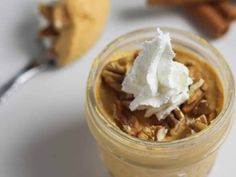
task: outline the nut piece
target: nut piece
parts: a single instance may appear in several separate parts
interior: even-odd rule
[[[206,82],[201,86],[201,90],[205,91],[206,92],[207,91],[209,87],[207,83]]]
[[[113,116],[116,122],[116,123],[119,127],[120,128],[122,129],[123,127],[123,125],[128,125],[128,122],[127,117],[122,113],[124,112],[123,109],[122,103],[120,101],[116,101],[116,102],[113,106]]]
[[[204,114],[200,116],[196,119],[196,123],[197,121],[203,123],[204,124],[208,124],[208,122],[206,116]]]
[[[196,107],[194,107],[193,111],[192,111],[194,115],[199,116],[203,114],[205,115],[209,115],[211,112],[211,110],[207,101],[207,100],[204,99],[203,101],[202,99]]]
[[[142,140],[148,140],[149,139],[148,134],[147,136],[144,132],[140,132],[139,134],[138,132],[137,138],[141,139]]]
[[[102,72],[102,76],[105,82],[112,88],[116,91],[121,92],[122,85],[121,87],[121,85],[123,81],[126,74],[132,65],[133,61],[136,58],[130,57],[126,57],[128,58],[123,58],[113,61],[109,62],[104,68]]]
[[[203,91],[202,93],[201,89],[198,89],[187,101],[188,106],[190,104],[191,104],[201,97],[203,95]]]
[[[183,138],[189,135],[190,133],[191,135],[191,130],[186,123],[186,120],[183,119],[175,126],[176,127],[170,130],[170,135],[171,135],[173,139],[178,139]]]
[[[148,125],[144,127],[143,128],[140,133],[142,134],[140,135],[144,134],[149,138],[147,139],[154,141],[155,140],[155,136],[157,128],[156,126],[148,126]]]
[[[174,128],[179,122],[175,117],[173,113],[171,113],[166,119],[167,124],[170,128]]]
[[[196,119],[195,123],[193,127],[193,129],[197,132],[198,132],[206,128],[208,125],[207,119],[205,115],[204,114],[202,115]]]
[[[192,79],[194,82],[195,82],[201,79],[202,77],[202,75],[197,68],[193,66],[190,66],[188,67],[189,71],[189,75]]]
[[[121,92],[121,88],[122,88],[121,84],[124,78],[124,75],[113,72],[108,70],[104,70],[102,73],[102,76],[104,80],[107,84],[108,85],[116,91]]]
[[[131,115],[128,119],[128,123],[131,128],[136,132],[140,132],[143,128],[141,124],[140,124],[138,120],[135,116]]]
[[[189,93],[190,97],[191,96],[200,88],[204,85],[205,81],[202,79],[200,79],[200,80],[190,86]]]
[[[121,101],[116,101],[116,102],[114,106],[113,115],[118,127],[122,129],[124,131],[130,135],[135,136],[140,132],[143,128],[136,117],[133,115],[131,115],[129,114],[129,110],[126,109]]]
[[[126,64],[124,59],[120,59],[118,60],[112,61],[107,64],[104,69],[105,70],[106,70],[119,74],[125,75],[126,71]]]
[[[161,141],[165,139],[166,135],[167,135],[168,129],[164,128],[166,127],[159,126],[159,128],[156,133],[156,139],[157,141]]]
[[[121,101],[123,106],[124,106],[125,109],[129,109],[130,101],[128,101],[124,100],[123,102],[123,100]]]
[[[132,136],[136,136],[142,129],[142,127],[138,121],[134,116],[129,117],[131,118],[127,118],[129,119],[127,125],[126,122],[122,121],[124,122],[121,122],[121,129],[127,133]]]
[[[150,128],[151,127],[144,127],[142,131],[144,133],[149,137],[153,137],[153,136],[155,132],[155,130]]]
[[[138,132],[139,131],[135,131],[137,130],[133,128],[128,125],[123,125],[123,131],[124,131],[130,135],[132,136],[136,136]]]
[[[205,95],[205,93],[199,89],[198,89],[190,99],[183,105],[182,110],[184,113],[188,113],[192,111],[193,109]]]
[[[134,98],[135,97],[131,94],[126,93],[124,92],[120,92],[118,95],[120,100],[128,101],[131,102]]]
[[[178,106],[173,112],[175,116],[175,118],[177,118],[179,120],[186,118],[185,117],[183,113]]]

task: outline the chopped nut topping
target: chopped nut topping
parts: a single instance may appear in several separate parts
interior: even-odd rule
[[[204,83],[201,87],[202,90],[206,92],[208,89],[208,84],[206,83]]]
[[[156,137],[157,141],[161,141],[165,139],[166,135],[167,135],[168,129],[167,129],[164,127],[159,126],[159,129],[157,130]]]
[[[189,95],[191,96],[200,88],[204,85],[205,81],[202,79],[199,80],[199,81],[191,85],[189,91]]]
[[[174,128],[179,122],[176,118],[172,112],[166,119],[166,121],[168,125],[170,128]]]
[[[207,119],[205,115],[204,114],[202,115],[196,119],[194,126],[195,127],[193,127],[196,132],[198,132],[206,128],[208,125]]]
[[[113,72],[108,70],[104,70],[102,73],[103,78],[106,83],[112,88],[116,91],[121,92],[121,84],[124,78],[124,75]]]
[[[124,92],[120,92],[118,95],[120,100],[130,101],[131,102],[134,98],[135,97],[131,94],[126,93]]]
[[[144,127],[142,131],[147,135],[150,137],[154,137],[153,136],[155,132],[155,130],[150,128],[151,127]]]
[[[192,128],[195,122],[195,118],[186,118],[186,124],[191,128]]]
[[[123,102],[122,100],[122,105],[127,109],[129,109],[130,101],[128,101],[124,100]]]
[[[120,101],[116,101],[116,102],[113,106],[113,116],[116,122],[121,129],[122,127],[122,125],[126,125],[128,124],[127,121],[126,117],[123,115],[123,107]]]
[[[156,122],[157,123],[156,127],[152,122],[149,127],[149,125],[144,126],[140,124],[139,120],[133,115],[126,115],[122,113],[123,109],[129,110],[129,105],[133,98],[133,96],[120,91],[119,97],[120,101],[115,111],[119,118],[119,121],[121,125],[123,130],[130,135],[138,138],[144,140],[159,141],[174,140],[182,138],[189,136],[206,128],[209,122],[215,118],[216,113],[212,112],[206,99],[203,99],[205,95],[204,91],[205,92],[208,88],[203,79],[201,79],[191,87],[193,93],[190,98],[183,106],[181,111],[181,108],[176,108],[164,121]],[[107,70],[104,70],[105,73],[115,68],[117,68],[113,74],[123,74],[127,72],[124,68],[120,67],[120,65],[115,65],[114,63],[111,65],[109,65]],[[199,117],[195,118],[190,118],[185,116],[184,113],[190,113],[190,112],[194,115]],[[206,115],[209,115],[209,118],[207,119]],[[105,83],[111,83],[110,81]],[[107,77],[105,81],[107,82]],[[166,136],[168,132],[168,137]]]
[[[134,58],[132,57],[133,58],[129,57],[131,58],[124,58],[117,60],[109,62],[104,68],[104,69],[102,72],[102,76],[105,82],[112,88],[116,91],[121,92],[122,85],[121,87],[121,85],[124,79],[125,75],[128,71],[132,65]]]
[[[148,140],[149,139],[148,135],[147,135],[143,132],[139,132],[141,133],[138,133],[137,137],[142,140]]]
[[[202,78],[202,74],[198,72],[198,71],[195,67],[191,66],[188,67],[189,71],[189,75],[192,79],[194,82],[200,80]]]
[[[177,118],[179,120],[186,118],[185,117],[182,111],[178,108],[176,108],[173,112],[175,116],[175,118]]]
[[[170,134],[174,139],[178,139],[183,138],[187,136],[189,135],[187,134],[191,134],[191,130],[187,124],[186,125],[186,120],[182,119],[182,120],[178,122],[178,123],[175,127],[170,130]]]
[[[204,124],[208,124],[206,116],[204,114],[200,116],[201,117],[196,118],[196,123],[198,121]]]
[[[115,73],[123,75],[125,75],[126,71],[126,69],[125,65],[126,65],[124,61],[126,60],[122,59],[119,59],[121,60],[112,61],[106,65],[104,69],[112,72]]]
[[[194,82],[190,87],[189,93],[190,97],[188,100],[169,114],[166,119],[162,120],[158,120],[155,116],[151,116],[147,119],[141,120],[139,116],[139,111],[132,112],[129,108],[130,103],[135,97],[131,94],[127,94],[121,90],[121,85],[125,76],[129,70],[132,65],[134,60],[134,56],[129,58],[122,58],[118,60],[112,61],[107,64],[102,72],[102,77],[105,83],[117,92],[117,98],[118,100],[114,106],[114,110],[113,111],[115,120],[118,126],[125,132],[130,135],[138,138],[142,140],[155,141],[168,141],[175,140],[187,137],[200,131],[204,129],[214,120],[217,115],[217,111],[212,111],[208,102],[206,95],[206,93],[209,89],[207,84],[204,79],[201,78],[201,73],[196,73],[193,67],[192,71],[191,69],[193,65],[189,65],[191,75],[193,76]],[[145,115],[145,112],[140,113],[144,115]]]
[[[130,115],[128,110],[126,109],[121,101],[117,101],[115,105],[114,104],[113,115],[114,117],[116,122],[120,128],[124,130],[124,131],[130,135],[135,136],[140,132],[143,128],[136,117],[134,115]]]
[[[138,120],[135,116],[130,116],[128,122],[128,123],[133,130],[134,128],[136,132],[140,132],[143,128],[140,124]]]
[[[207,100],[204,99],[203,101],[202,99],[196,107],[194,107],[193,111],[192,111],[194,115],[199,116],[203,114],[206,115],[208,115],[212,112],[207,101]]]
[[[123,125],[123,131],[124,131],[130,135],[132,136],[136,136],[138,132],[137,130],[132,127],[128,125]]]
[[[186,103],[188,104],[188,105],[193,103],[194,102],[198,99],[201,98],[202,94],[203,96],[203,91],[202,93],[201,89],[199,89],[192,95],[191,96],[187,101]]]
[[[190,97],[190,98],[184,105],[182,108],[182,110],[184,113],[188,113],[192,111],[194,107],[198,104],[200,100],[204,97],[205,93],[203,92],[199,89],[199,91],[198,89],[192,97]]]

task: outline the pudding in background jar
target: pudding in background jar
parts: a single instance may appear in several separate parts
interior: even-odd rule
[[[232,74],[228,66],[218,52],[203,39],[179,30],[164,28],[163,31],[150,28],[127,34],[115,41],[104,50],[96,60],[92,68],[88,82],[87,99],[87,118],[90,129],[99,145],[104,163],[114,177],[131,176],[150,177],[154,176],[167,177],[187,176],[192,177],[202,177],[207,176],[215,160],[218,148],[225,138],[232,122],[232,110],[234,102],[234,86]]]
[[[60,65],[60,66],[72,63],[77,60],[91,48],[91,47],[96,41],[102,32],[108,16],[110,5],[109,0],[65,0],[51,1],[49,0],[47,3],[39,5],[40,19],[39,17],[40,22],[39,39],[44,43],[46,48],[49,50],[49,54],[55,59],[56,64]]]

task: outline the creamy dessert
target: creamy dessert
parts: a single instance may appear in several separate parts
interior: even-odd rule
[[[165,28],[161,31],[154,28],[149,28],[135,31],[122,36],[107,46],[96,59],[93,64],[87,84],[87,93],[86,112],[88,125],[99,147],[101,158],[111,175],[117,177],[206,177],[210,171],[215,161],[219,147],[225,139],[232,125],[235,95],[235,87],[232,72],[221,55],[209,44],[204,40],[198,37],[180,30]]]
[[[187,137],[199,132],[211,124],[222,109],[224,102],[223,88],[220,80],[213,68],[207,63],[188,52],[177,48],[173,51],[168,33],[164,33],[158,29],[156,37],[150,41],[145,41],[143,51],[133,51],[122,54],[122,57],[117,56],[111,57],[110,61],[105,65],[97,82],[97,91],[96,95],[99,105],[104,113],[108,115],[116,124],[122,130],[130,135],[143,140],[158,141],[170,141]]]
[[[108,15],[109,9],[109,0],[60,0],[50,4],[42,4],[38,7],[41,14],[44,18],[41,18],[41,24],[42,26],[38,36],[43,40],[47,48],[49,48],[54,55],[57,60],[56,61],[59,65],[63,65],[68,64],[76,60],[88,50],[96,40],[101,33],[106,21]]]

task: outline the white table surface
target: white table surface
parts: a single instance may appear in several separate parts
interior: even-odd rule
[[[77,62],[60,70],[42,73],[18,90],[8,101],[5,105],[1,105],[0,110],[0,177],[7,177],[107,177],[109,176],[101,163],[97,152],[96,145],[88,130],[85,120],[84,109],[85,87],[89,69],[94,58],[105,46],[109,42],[118,36],[129,31],[139,28],[157,25],[175,27],[200,34],[199,28],[195,28],[196,24],[190,20],[188,16],[179,9],[171,8],[147,8],[144,4],[144,0],[113,0],[110,17],[104,33],[93,48],[82,58]],[[35,44],[34,37],[37,27],[37,22],[35,14],[35,7],[38,0],[1,0],[0,11],[0,85],[12,77],[15,72],[24,66],[35,53]],[[235,177],[236,151],[236,127],[234,126],[229,137],[220,150],[219,156],[210,177]],[[220,39],[210,41],[223,54],[236,74],[236,23],[234,23],[228,33]]]

